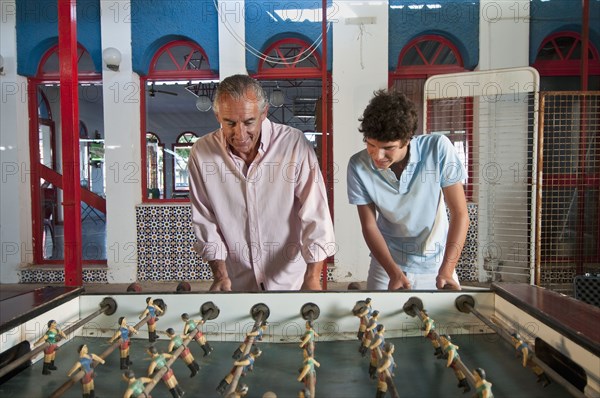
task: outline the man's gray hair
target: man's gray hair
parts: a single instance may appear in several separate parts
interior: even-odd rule
[[[243,99],[254,102],[254,101],[258,101],[258,106],[261,113],[265,109],[268,103],[266,94],[259,82],[248,75],[238,74],[227,77],[218,84],[213,103],[213,110],[217,115],[220,98],[229,96],[235,100],[239,100]],[[245,94],[249,91],[256,95],[255,96],[249,97]]]

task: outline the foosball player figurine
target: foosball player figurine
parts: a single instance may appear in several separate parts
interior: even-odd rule
[[[94,371],[92,364],[94,360],[104,365],[105,360],[95,354],[88,354],[88,346],[84,344],[78,348],[79,358],[78,362],[71,368],[67,375],[69,378],[74,373],[81,368],[84,372],[84,375],[81,381],[83,392],[83,398],[95,398],[94,381]]]
[[[154,343],[158,338],[156,331],[156,323],[158,319],[157,316],[162,314],[163,310],[158,306],[154,304],[152,297],[147,297],[146,300],[147,305],[144,311],[140,314],[139,319],[143,319],[148,315],[150,315],[150,318],[147,323],[148,329],[149,342]]]
[[[359,341],[363,340],[368,321],[369,308],[366,306],[364,306],[354,313],[355,316],[359,318],[359,328],[357,333],[357,337]]]
[[[303,348],[304,358],[314,356],[315,347],[314,342],[315,338],[319,336],[314,330],[311,321],[306,321],[305,328],[307,329],[302,337],[300,345],[299,343],[300,348]]]
[[[377,387],[376,398],[383,398],[386,394],[388,390],[386,370],[389,372],[391,378],[394,376],[394,372],[396,365],[393,356],[395,349],[395,345],[389,342],[384,344],[382,351],[382,357],[376,370],[378,377],[378,382]]]
[[[359,351],[364,358],[368,352],[368,348],[371,344],[371,341],[374,335],[377,324],[378,326],[379,311],[375,310],[372,314],[365,329],[364,337],[361,345]]]
[[[522,359],[522,363],[523,367],[529,366],[536,375],[537,377],[537,382],[542,382],[543,387],[545,387],[551,383],[550,379],[545,373],[542,368],[535,364],[532,360],[533,356],[533,352],[528,344],[524,342],[519,334],[515,332],[511,334],[511,338],[516,351],[517,356],[521,355]]]
[[[150,378],[142,377],[136,379],[133,370],[128,370],[123,373],[123,379],[128,382],[128,386],[122,398],[137,398],[139,397],[150,398],[152,397],[144,393],[145,385],[154,381]]]
[[[44,349],[44,359],[42,373],[44,375],[50,375],[52,370],[57,370],[57,368],[54,364],[55,360],[56,352],[58,349],[58,344],[59,337],[66,339],[67,337],[57,326],[56,320],[50,320],[47,324],[48,329],[46,332],[34,345],[38,345],[41,343],[46,343],[50,344]]]
[[[109,343],[113,343],[115,340],[120,339],[120,369],[128,369],[132,363],[129,358],[130,335],[139,333],[135,328],[127,324],[127,321],[125,317],[121,317],[118,319],[119,329],[115,333],[113,337],[109,341]]]
[[[251,337],[254,337],[254,342],[262,341],[264,333],[268,326],[268,321],[262,321],[260,325],[257,329],[247,333],[245,339],[235,351],[232,355],[232,358],[238,360],[241,358],[244,351],[249,342]]]
[[[320,363],[314,359],[314,356],[310,355],[305,358],[304,357],[303,366],[300,370],[300,374],[297,378],[297,380],[304,383],[304,388],[300,391],[299,396],[301,398],[306,398],[310,397],[312,398],[311,391],[315,392],[314,391],[316,384],[316,373],[315,366],[320,368]]]
[[[423,323],[424,336],[430,340],[435,350],[434,355],[438,358],[442,358],[444,354],[439,343],[437,339],[437,334],[435,331],[435,321],[428,316],[427,312],[423,311],[424,316]]]
[[[185,347],[179,356],[181,358],[191,371],[190,377],[194,377],[198,372],[200,368],[199,364],[195,360],[189,348]],[[183,338],[184,336],[176,334],[172,328],[169,328],[165,331],[171,340],[168,346],[167,352],[172,352],[176,350],[183,345]]]
[[[385,343],[384,332],[385,334],[385,328],[383,324],[379,324],[375,330],[375,334],[371,342],[371,345],[367,348],[369,348],[371,352],[369,368],[369,376],[373,379],[377,378],[376,371],[378,364],[378,359],[376,349],[378,346],[382,350]]]
[[[155,346],[151,346],[146,350],[151,358],[151,362],[148,368],[148,376],[152,378],[154,374],[162,369],[162,368],[167,367],[167,361],[173,356],[167,353],[159,354]],[[167,372],[161,378],[171,393],[173,398],[179,398],[183,396],[184,392],[179,385],[172,369],[168,368]]]
[[[463,392],[467,392],[471,389],[463,372],[457,367],[457,362],[460,358],[458,351],[459,347],[451,343],[451,338],[447,335],[441,335],[440,338],[443,351],[447,356],[447,361],[446,366],[452,368],[459,382],[457,386],[460,388],[463,388]]]
[[[479,367],[472,372],[475,382],[476,393],[473,398],[493,398],[492,388],[492,384],[486,380],[486,374],[484,370]]]
[[[241,376],[245,376],[248,372],[253,370],[253,365],[257,357],[258,357],[262,354],[261,350],[257,346],[253,346],[251,350],[243,359],[234,361],[233,366],[229,373],[222,379],[216,389],[219,394],[223,394],[231,383],[233,379],[236,368],[242,366],[243,368]]]
[[[204,357],[208,356],[213,350],[202,331],[199,328],[205,321],[204,319],[197,321],[191,319],[187,313],[182,313],[181,318],[184,322],[183,334],[187,335],[198,329],[198,330],[193,339],[199,344],[204,352]]]

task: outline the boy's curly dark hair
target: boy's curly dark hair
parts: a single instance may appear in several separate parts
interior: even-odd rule
[[[365,109],[362,116],[359,120],[361,124],[359,131],[363,133],[365,139],[370,138],[382,142],[399,141],[408,142],[416,131],[418,124],[418,116],[416,108],[413,102],[402,93],[397,91],[379,90],[374,92],[374,96]]]

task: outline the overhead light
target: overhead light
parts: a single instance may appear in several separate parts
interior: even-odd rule
[[[212,107],[212,102],[210,98],[206,95],[200,95],[196,100],[196,107],[199,111],[204,112],[205,112],[209,111]]]
[[[270,104],[274,107],[280,107],[284,104],[285,100],[284,94],[282,90],[278,87],[278,83],[276,83],[276,87],[272,92],[270,98]]]
[[[196,97],[195,105],[198,110],[202,112],[206,112],[212,109],[214,93],[216,89],[218,84],[214,83],[199,83],[193,84],[189,82],[185,89],[189,92]]]
[[[104,48],[102,56],[107,68],[113,71],[119,71],[119,67],[121,62],[121,53],[117,48],[109,47],[105,49]]]

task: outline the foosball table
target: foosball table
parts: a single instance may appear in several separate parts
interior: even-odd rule
[[[205,292],[127,293],[107,296],[84,293],[83,289],[69,289],[34,306],[21,296],[3,301],[1,336],[0,396],[4,397],[183,397],[346,397],[491,397],[592,397],[600,397],[600,308],[530,285],[498,283],[487,289],[465,289],[461,291],[360,291],[324,292],[214,293]]]

